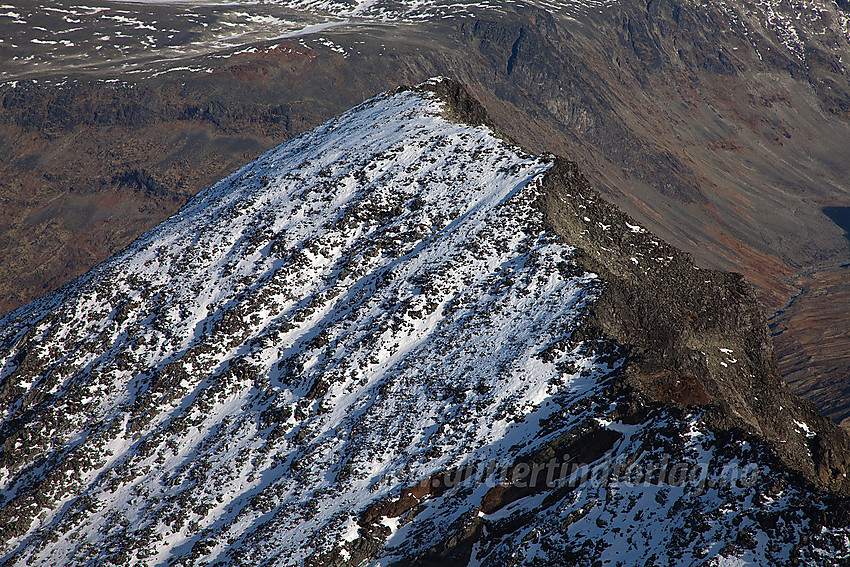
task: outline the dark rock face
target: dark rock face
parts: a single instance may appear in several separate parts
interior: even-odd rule
[[[446,119],[474,126],[485,125],[492,128],[493,124],[486,110],[477,99],[471,96],[467,89],[460,82],[450,79],[445,79],[432,83],[427,84],[421,89],[433,92],[446,103]]]
[[[841,493],[850,491],[846,475],[850,461],[850,444],[846,435],[818,413],[812,405],[793,397],[779,374],[766,320],[751,285],[741,275],[697,268],[690,256],[666,244],[604,200],[590,186],[575,164],[561,159],[547,174],[541,205],[552,230],[579,248],[579,264],[597,273],[607,282],[604,292],[592,308],[586,333],[614,341],[628,352],[623,385],[634,395],[637,406],[648,403],[671,404],[682,408],[696,406],[709,407],[710,423],[719,430],[741,430],[766,440],[783,462],[820,488]],[[816,423],[818,443],[824,444],[812,454],[807,440],[794,433],[793,420]]]

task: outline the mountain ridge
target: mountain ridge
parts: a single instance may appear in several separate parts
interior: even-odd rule
[[[635,391],[637,404],[658,403],[688,407],[712,405],[710,424],[718,430],[740,430],[766,438],[781,460],[823,489],[846,493],[850,488],[842,478],[850,464],[850,438],[819,413],[813,404],[796,398],[786,387],[777,367],[768,325],[753,287],[741,274],[698,268],[691,256],[660,240],[608,202],[591,186],[576,163],[557,156],[555,163],[543,176],[543,192],[537,205],[543,212],[546,227],[577,248],[573,256],[585,271],[599,274],[608,284],[594,303],[582,332],[615,341],[630,351],[625,388]],[[828,439],[816,454],[818,461],[801,470],[803,447],[789,448],[792,431],[788,427],[776,429],[773,421],[781,406],[802,412],[804,422],[817,422],[819,439]],[[705,335],[725,329],[745,334],[737,352],[743,352],[749,362],[735,368],[748,367],[731,379],[717,375],[710,367],[728,369],[728,356],[733,350],[721,347],[717,356],[704,353],[692,342],[696,336],[706,342]],[[472,125],[493,124],[486,111],[458,82],[445,79],[435,91],[459,119]],[[776,389],[781,394],[757,411],[746,398],[767,394]],[[667,309],[653,311],[652,299],[660,295],[668,299]],[[668,382],[671,364],[680,374],[675,386]],[[750,391],[745,393],[729,390],[729,382]],[[701,355],[711,363],[703,364],[694,355]],[[688,378],[685,386],[677,385],[683,375]],[[717,338],[715,348],[729,339]],[[658,264],[666,268],[659,276]],[[617,253],[612,258],[612,243]]]
[[[5,564],[41,563],[350,565],[431,564],[507,565],[622,560],[637,552],[671,564],[710,563],[718,559],[811,564],[841,553],[847,526],[846,436],[788,393],[776,372],[764,324],[751,289],[740,277],[704,270],[603,201],[573,163],[550,156],[534,156],[491,135],[483,108],[457,83],[443,79],[380,96],[271,151],[200,194],[168,221],[73,284],[0,319],[3,492],[1,503]],[[603,476],[569,480],[570,465],[585,464]],[[671,293],[670,314],[656,315],[659,290]],[[682,475],[649,481],[671,459]],[[713,346],[708,363],[696,355],[700,339]],[[509,479],[490,482],[491,463]],[[762,407],[746,397],[772,393]],[[769,412],[780,403],[787,405],[772,423]]]

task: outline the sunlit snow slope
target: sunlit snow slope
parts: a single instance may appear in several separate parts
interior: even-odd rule
[[[750,443],[717,439],[701,425],[701,413],[647,412],[625,424],[616,417],[617,400],[605,388],[624,362],[615,351],[573,335],[602,286],[596,275],[577,268],[570,248],[545,229],[537,201],[550,158],[529,156],[495,137],[486,127],[451,122],[433,84],[378,97],[262,156],[196,197],[175,216],[75,283],[0,320],[0,406],[3,410],[1,556],[7,565],[304,565],[381,564],[448,556],[473,565],[556,564],[598,556],[607,565],[652,553],[661,564],[693,564],[737,557],[765,565],[832,557],[845,532],[820,527],[806,548],[801,534],[815,527],[803,507],[826,508],[803,490],[775,484],[782,478]],[[602,458],[657,463],[675,446],[682,462],[760,471],[758,485],[717,482],[647,487],[627,483],[593,484],[540,493],[474,481],[452,488],[431,481],[457,471],[567,458],[567,451],[592,463]]]
[[[375,99],[272,151],[198,196],[176,216],[67,289],[17,312],[4,322],[4,415],[6,423],[36,409],[39,417],[5,446],[4,514],[53,510],[29,524],[19,521],[5,552],[29,541],[19,558],[78,563],[112,557],[121,539],[132,536],[143,564],[157,564],[203,540],[204,555],[213,560],[240,548],[260,559],[275,555],[294,563],[309,553],[319,533],[340,539],[352,518],[365,504],[443,468],[507,455],[510,445],[532,443],[514,422],[545,415],[538,405],[553,394],[579,396],[594,388],[600,367],[589,357],[567,352],[543,362],[539,351],[567,335],[594,288],[594,276],[565,271],[570,249],[541,233],[539,215],[529,205],[548,160],[518,154],[486,130],[444,121],[437,99],[420,93],[404,92]],[[24,378],[32,364],[51,371]],[[566,361],[575,368],[567,377],[558,368]],[[43,483],[36,480],[50,468],[58,471]],[[57,543],[49,541],[55,532],[69,534]],[[41,320],[22,337],[34,317]]]

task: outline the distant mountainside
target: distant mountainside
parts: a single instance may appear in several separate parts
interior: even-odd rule
[[[196,196],[175,215],[78,280],[0,319],[1,557],[4,565],[503,565],[635,564],[636,558],[653,565],[824,565],[847,555],[850,446],[846,434],[790,393],[778,373],[767,328],[751,287],[738,275],[703,269],[598,196],[574,163],[548,155],[533,156],[493,134],[486,111],[457,82],[442,79],[379,96],[264,154]]]

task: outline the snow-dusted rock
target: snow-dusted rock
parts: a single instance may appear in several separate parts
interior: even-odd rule
[[[578,259],[572,244],[546,226],[554,217],[543,193],[554,157],[530,156],[493,135],[479,106],[454,82],[436,80],[416,88],[379,96],[258,158],[193,199],[178,214],[72,284],[0,319],[0,409],[3,413],[0,524],[5,564],[120,565],[388,565],[394,563],[491,565],[584,563],[720,564],[726,559],[768,565],[833,557],[846,546],[846,529],[821,517],[829,497],[815,495],[774,456],[769,442],[718,428],[710,407],[717,394],[694,398],[637,397],[625,376],[635,358],[626,345],[592,332],[584,325],[607,285],[588,268],[588,253],[608,254],[597,235],[640,240],[642,248],[611,243],[635,262],[633,277],[666,277],[674,254],[636,225],[574,199],[576,237],[587,249]],[[723,345],[711,357],[747,369],[750,358]],[[799,429],[801,446],[814,447],[825,426],[810,423]]]

